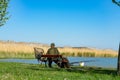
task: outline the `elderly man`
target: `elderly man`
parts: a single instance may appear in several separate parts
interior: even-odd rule
[[[47,54],[55,55],[59,55],[59,52],[57,48],[56,48],[54,43],[50,43],[52,44],[50,46],[52,47],[48,49]],[[48,65],[51,69],[52,65],[52,61],[54,61],[60,68],[59,58],[47,58],[48,62]]]

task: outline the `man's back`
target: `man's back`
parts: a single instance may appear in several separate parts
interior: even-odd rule
[[[52,54],[56,55],[60,53],[59,52],[57,48],[49,48],[47,52],[47,54]]]

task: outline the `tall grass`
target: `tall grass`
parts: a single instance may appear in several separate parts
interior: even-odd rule
[[[34,58],[34,52],[33,48],[36,47],[43,48],[45,52],[44,54],[46,53],[49,47],[50,46],[45,45],[47,46],[41,44],[29,43],[12,42],[2,42],[1,40],[0,45],[0,58]],[[69,47],[65,47],[63,48],[58,48],[58,49],[62,55],[69,56],[73,56],[88,57],[116,57],[117,55],[117,51],[111,50],[104,50],[88,48],[75,48]]]

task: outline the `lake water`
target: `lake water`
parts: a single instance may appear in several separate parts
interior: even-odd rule
[[[68,58],[71,64],[71,62],[83,61],[85,64],[85,66],[94,66],[98,67],[111,68],[117,68],[117,58],[101,58],[87,57],[68,57]],[[25,63],[34,64],[38,64],[38,63],[37,59],[0,59],[0,62],[14,62]],[[78,64],[73,64],[76,65],[80,65]]]

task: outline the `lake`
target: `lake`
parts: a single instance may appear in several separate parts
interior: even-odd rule
[[[117,68],[117,58],[102,58],[88,57],[68,57],[68,58],[70,62],[71,64],[71,62],[75,62],[80,61],[78,62],[83,61],[85,64],[85,66],[94,66],[98,67],[111,68]],[[37,59],[0,59],[0,62],[16,62],[23,63],[34,64],[38,64],[38,63]],[[80,65],[78,64],[73,64],[76,65]]]

